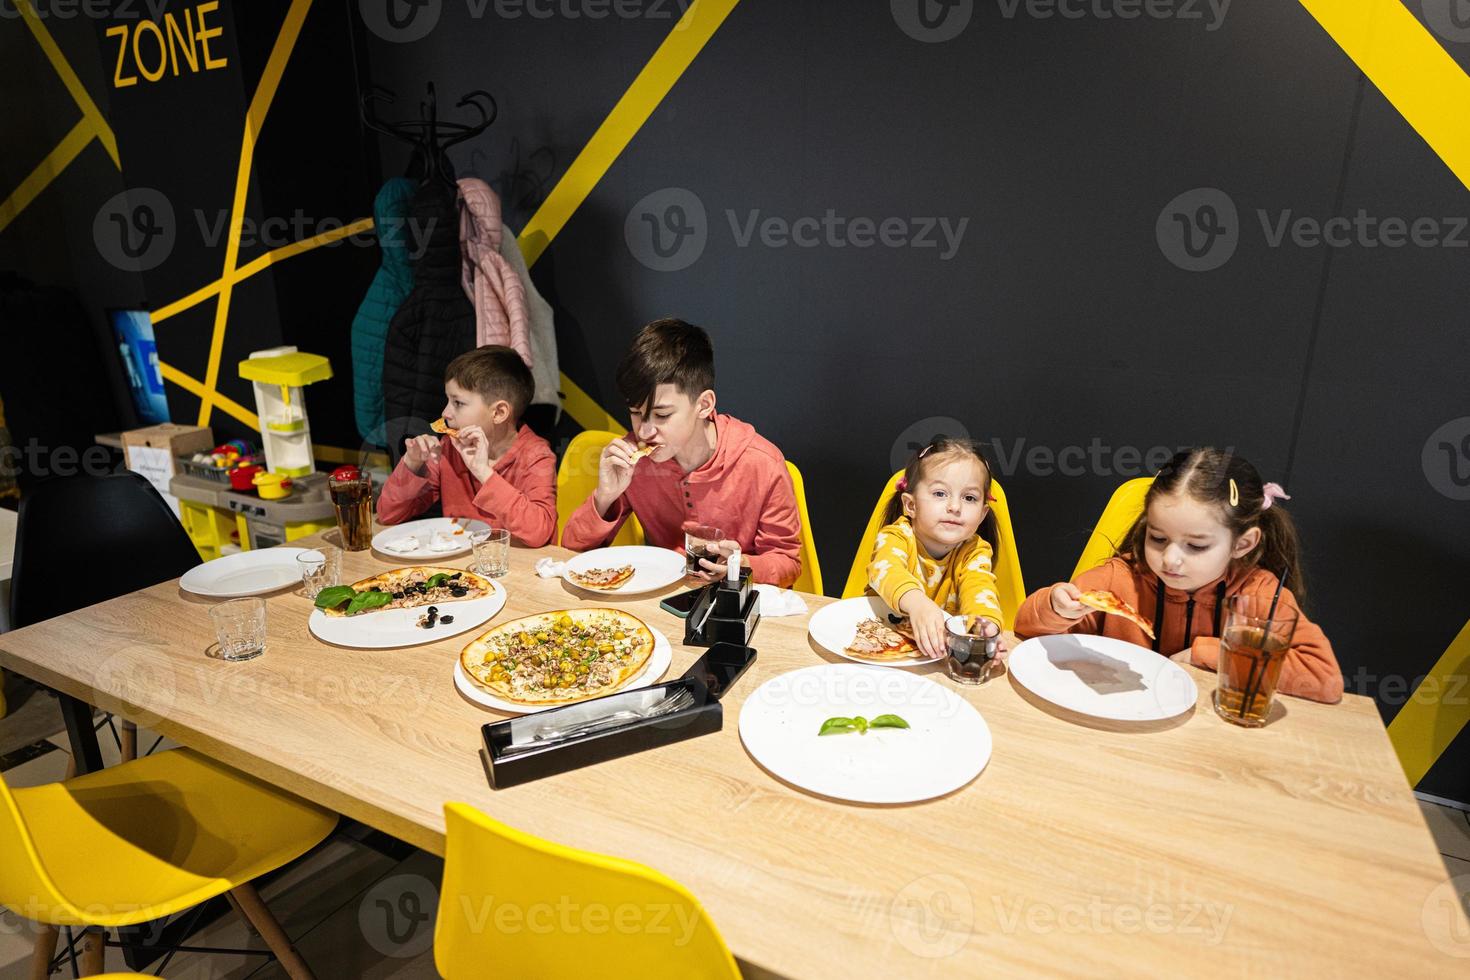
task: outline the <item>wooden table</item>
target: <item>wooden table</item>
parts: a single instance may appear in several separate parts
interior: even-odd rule
[[[738,957],[779,974],[818,978],[1108,974],[1445,975],[1465,965],[1437,949],[1435,940],[1470,953],[1470,924],[1446,894],[1446,874],[1371,700],[1353,695],[1335,707],[1286,698],[1284,714],[1262,731],[1241,730],[1217,720],[1208,704],[1215,680],[1201,671],[1198,708],[1174,726],[1139,732],[1087,727],[1030,702],[1007,677],[959,692],[983,713],[995,737],[994,757],[977,781],[941,800],[898,807],[851,806],[809,795],[767,776],[743,750],[735,725],[745,696],[776,674],[824,661],[805,636],[806,616],[763,620],[755,639],[760,659],[726,698],[723,732],[501,791],[489,789],[481,761],[479,725],[496,717],[460,698],[450,674],[463,639],[391,651],[349,651],[319,643],[307,633],[308,600],[290,592],[269,598],[268,651],[255,661],[228,664],[203,655],[212,640],[207,604],[168,583],[0,637],[0,663],[430,851],[443,853],[443,802],[464,800],[505,822],[557,841],[642,861],[680,880],[702,899]],[[538,579],[531,567],[542,552],[513,550],[505,618],[589,602],[556,580]],[[673,673],[682,672],[700,651],[682,647],[679,621],[658,609],[656,597],[622,603],[675,641]],[[345,582],[390,566],[371,553],[344,554]]]

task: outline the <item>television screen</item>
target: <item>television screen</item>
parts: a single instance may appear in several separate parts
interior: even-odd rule
[[[150,314],[145,310],[111,310],[110,316],[125,374],[140,421],[146,424],[156,424],[170,421]]]

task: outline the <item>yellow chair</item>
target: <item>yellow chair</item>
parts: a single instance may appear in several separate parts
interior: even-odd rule
[[[1009,513],[1006,495],[998,480],[992,479],[991,492],[995,499],[990,506],[995,519],[999,539],[997,553],[994,557],[994,571],[997,582],[997,592],[1006,628],[1012,628],[1018,610],[1026,595],[1016,542]],[[903,474],[902,469],[890,478],[871,516],[857,550],[843,593],[845,599],[863,595],[867,588],[866,568],[871,559],[876,535],[883,525],[883,518],[889,500]]]
[[[41,977],[55,952],[59,926],[88,928],[83,947],[84,973],[100,974],[103,944],[109,929],[140,924],[187,909],[226,893],[293,979],[312,974],[253,887],[252,880],[299,857],[330,834],[338,819],[333,813],[278,790],[187,749],[174,749],[60,782],[12,791],[0,777],[0,904],[41,924],[34,961]]]
[[[1130,479],[1116,489],[1095,526],[1071,576],[1073,581],[1083,573],[1112,557],[1143,510],[1146,495],[1153,482],[1152,477]]]
[[[560,544],[562,531],[570,517],[596,489],[601,455],[608,442],[621,437],[617,433],[599,430],[586,430],[573,437],[561,459],[556,480],[558,516],[556,543]],[[612,545],[641,545],[645,543],[644,532],[635,515],[630,515],[612,541]]]
[[[801,527],[801,545],[800,552],[801,570],[798,578],[792,587],[796,590],[819,595],[823,594],[823,582],[808,510],[803,478],[798,468],[788,459],[785,464],[791,478],[798,508]]]
[[[664,978],[683,980],[739,980],[740,974],[728,947],[698,900],[680,884],[654,870],[631,861],[566,847],[513,829],[462,803],[445,804],[447,835],[444,871],[434,938],[434,957],[440,975],[453,980],[494,976],[538,978],[596,976],[604,980]]]

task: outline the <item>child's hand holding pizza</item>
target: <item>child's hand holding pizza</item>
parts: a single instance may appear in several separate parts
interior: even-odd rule
[[[1070,582],[1060,582],[1053,586],[1050,592],[1050,600],[1052,608],[1056,614],[1070,620],[1080,619],[1092,612],[1091,608],[1082,604],[1080,600],[1081,590],[1074,584]]]
[[[899,599],[900,612],[908,616],[915,642],[924,655],[931,658],[940,658],[948,655],[948,645],[946,634],[946,613],[919,589],[913,588]]]

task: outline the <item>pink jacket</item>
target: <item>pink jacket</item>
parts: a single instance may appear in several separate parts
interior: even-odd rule
[[[503,231],[499,198],[485,182],[477,178],[462,178],[458,182],[461,211],[462,280],[466,293],[476,309],[476,347],[494,344],[512,347],[529,367],[533,364],[529,333],[529,316],[524,284],[499,250]]]
[[[385,525],[401,523],[423,512],[436,500],[442,501],[443,516],[477,519],[511,531],[512,537],[529,547],[542,547],[554,539],[557,517],[555,482],[556,459],[548,443],[523,424],[507,452],[493,464],[490,478],[482,484],[469,472],[461,455],[449,439],[441,439],[441,457],[428,461],[423,475],[415,474],[402,459],[383,487],[378,504],[378,520]]]
[[[800,520],[792,483],[781,452],[748,424],[725,414],[715,415],[717,445],[711,460],[687,475],[674,460],[658,463],[646,458],[639,461],[627,491],[610,507],[606,520],[596,512],[591,494],[571,516],[563,530],[562,545],[578,552],[607,545],[630,514],[637,514],[649,544],[684,552],[684,524],[690,520],[722,529],[724,537],[738,542],[756,581],[790,587],[800,573]]]

